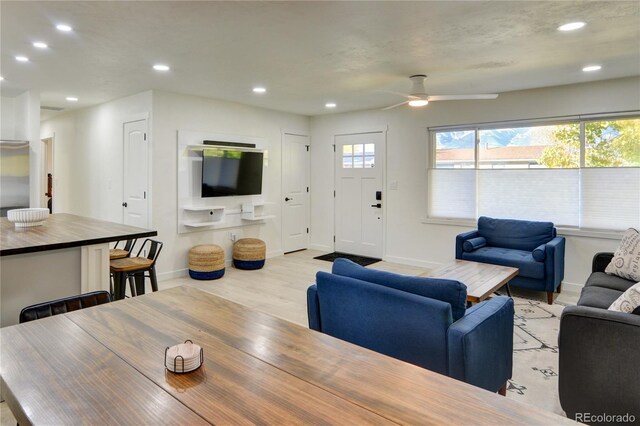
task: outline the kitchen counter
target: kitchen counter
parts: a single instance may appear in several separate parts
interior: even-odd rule
[[[98,244],[128,239],[155,236],[158,232],[135,227],[69,214],[51,214],[42,226],[26,228],[17,228],[5,218],[0,218],[0,256],[5,256]]]
[[[16,324],[21,309],[30,305],[97,290],[110,290],[109,255],[109,243],[120,240],[141,239],[157,235],[156,231],[69,214],[52,214],[42,226],[27,228],[17,228],[5,218],[0,218],[0,327]]]

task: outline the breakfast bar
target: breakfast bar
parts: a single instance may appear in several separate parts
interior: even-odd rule
[[[0,218],[0,327],[17,324],[20,310],[28,305],[91,291],[109,289],[109,243],[114,241],[149,237],[157,235],[156,231],[64,213],[50,215],[43,225],[35,227],[17,228],[5,218]]]

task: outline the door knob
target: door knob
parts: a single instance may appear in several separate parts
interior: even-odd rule
[[[122,206],[126,208],[128,206],[127,202],[123,202],[122,205]]]
[[[382,207],[381,203],[377,203],[379,204],[372,204],[371,207],[381,208]]]
[[[285,200],[286,202],[294,199],[286,197],[285,197]]]

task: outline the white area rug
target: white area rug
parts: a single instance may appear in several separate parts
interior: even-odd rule
[[[513,376],[509,383],[507,390],[507,398],[518,400],[561,415],[565,415],[560,406],[558,395],[558,335],[560,324],[560,316],[565,306],[556,302],[552,306],[542,301],[532,300],[514,296],[515,313],[514,326]]]

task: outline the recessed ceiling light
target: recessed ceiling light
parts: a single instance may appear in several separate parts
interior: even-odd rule
[[[42,42],[35,42],[34,41],[33,46],[40,49],[44,49],[48,48],[48,45],[46,43]]]
[[[70,102],[77,102],[79,98],[70,96],[65,98],[67,99],[66,100]]]
[[[579,29],[587,25],[583,22],[572,22],[559,26],[558,29],[560,31],[571,31]]]
[[[335,108],[337,106],[336,103],[326,103],[325,106],[327,108]]]
[[[0,81],[3,81],[4,79],[4,77],[0,76]]]
[[[153,66],[153,69],[157,71],[169,71],[170,69],[170,67],[166,65],[162,64],[157,64]]]
[[[70,26],[66,24],[59,24],[55,27],[60,31],[65,32],[69,32],[73,30],[74,29]]]
[[[254,93],[264,93],[266,92],[266,88],[262,87],[255,87],[252,89]]]
[[[28,57],[24,56],[16,56],[15,59],[20,62],[25,62],[29,61]]]
[[[416,99],[417,100],[412,100],[408,102],[409,105],[413,107],[419,107],[426,106],[429,102],[428,100]]]
[[[600,70],[602,67],[599,65],[591,65],[583,68],[582,69],[583,72],[591,72]]]

